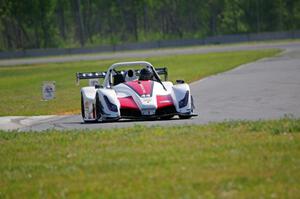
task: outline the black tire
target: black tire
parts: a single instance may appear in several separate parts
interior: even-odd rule
[[[174,117],[174,115],[170,115],[166,116],[160,117],[161,120],[168,120]]]
[[[191,111],[192,113],[195,108],[193,97],[191,94],[191,107],[192,109]]]
[[[179,115],[179,118],[182,119],[189,119],[193,116],[187,115]]]
[[[81,114],[84,121],[85,116],[84,105],[83,96],[81,92]]]
[[[96,119],[97,121],[101,119],[102,116],[101,103],[99,99],[99,95],[97,93],[96,96]]]

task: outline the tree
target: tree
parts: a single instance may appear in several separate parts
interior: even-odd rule
[[[222,33],[228,34],[246,32],[247,30],[247,28],[245,24],[244,19],[245,13],[241,6],[241,1],[237,0],[225,0],[225,6],[222,14],[219,18],[221,25]]]
[[[202,38],[213,35],[271,31],[300,30],[300,0],[177,0],[64,0],[0,0],[0,49],[5,50],[58,47],[73,47],[130,42],[185,38]]]
[[[85,31],[83,22],[82,18],[81,9],[81,1],[79,0],[72,0],[71,3],[73,13],[74,21],[76,29],[76,31],[75,33],[78,40],[79,38],[79,40],[81,47],[84,46],[85,42]]]

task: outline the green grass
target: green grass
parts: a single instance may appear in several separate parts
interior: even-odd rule
[[[36,133],[0,132],[0,198],[298,198],[300,194],[300,119],[285,118],[275,121],[241,122],[229,122],[202,126],[150,127],[137,126],[125,129],[57,132],[53,130],[46,133]]]
[[[81,71],[105,71],[113,63],[130,59],[120,60],[90,61],[67,63],[57,63],[30,65],[7,67],[0,67],[0,116],[13,115],[30,115],[57,114],[69,112],[79,112],[80,102],[80,87],[75,86],[75,73]],[[156,66],[167,66],[169,70],[169,76],[171,80],[182,79],[191,82],[207,76],[229,70],[242,64],[254,61],[264,57],[272,56],[278,53],[280,50],[261,50],[259,51],[250,51],[230,52],[186,55],[170,56],[147,58],[146,60],[151,62]],[[41,101],[41,87],[43,81],[56,81],[56,99],[51,101]]]

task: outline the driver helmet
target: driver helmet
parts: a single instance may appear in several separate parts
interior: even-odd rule
[[[131,81],[137,80],[138,79],[136,75],[134,70],[130,69],[127,71],[126,70],[125,76],[125,80],[126,82]]]
[[[140,75],[139,80],[151,80],[153,77],[153,73],[151,69],[149,68],[144,68],[140,71]]]

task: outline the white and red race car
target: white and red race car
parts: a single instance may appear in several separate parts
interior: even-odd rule
[[[124,62],[116,63],[110,66],[107,72],[83,72],[76,73],[77,82],[82,79],[99,79],[104,78],[102,85],[89,86],[81,88],[81,107],[82,117],[84,122],[98,121],[98,122],[119,120],[120,118],[141,119],[169,119],[177,115],[182,119],[188,119],[197,115],[193,113],[194,107],[189,85],[182,80],[177,80],[175,85],[171,82],[167,80],[168,73],[166,68],[154,68],[149,62],[143,61],[137,61],[133,62]],[[159,75],[164,75],[165,81],[162,81]]]

